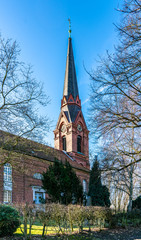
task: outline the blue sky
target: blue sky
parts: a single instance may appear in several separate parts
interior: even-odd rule
[[[24,62],[29,63],[33,66],[34,74],[37,80],[42,82],[44,85],[44,90],[51,100],[50,105],[46,107],[46,112],[53,121],[53,125],[47,138],[47,142],[53,146],[54,144],[52,131],[53,131],[57,122],[60,110],[61,101],[63,90],[68,39],[68,18],[71,17],[72,27],[72,37],[77,77],[79,89],[79,93],[82,103],[82,110],[87,123],[87,116],[89,105],[89,88],[90,80],[88,74],[84,71],[83,62],[88,71],[97,66],[98,55],[104,56],[107,49],[112,52],[117,40],[117,33],[113,23],[118,23],[121,15],[115,10],[118,6],[120,0],[80,0],[26,0],[0,0],[0,31],[3,37],[7,38],[11,38],[19,43],[21,50],[21,58]],[[94,140],[94,136],[90,136],[90,141]]]

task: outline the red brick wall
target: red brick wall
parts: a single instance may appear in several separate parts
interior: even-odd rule
[[[20,155],[15,153],[15,160],[10,163],[14,166],[12,166],[12,177],[13,181],[12,186],[12,202],[15,203],[19,203],[26,202],[33,203],[33,193],[32,186],[42,186],[42,184],[41,180],[36,179],[32,178],[35,173],[41,173],[45,172],[48,167],[52,162],[44,160],[30,156],[24,155]],[[82,182],[84,178],[86,180],[88,184],[89,178],[89,174],[90,173],[79,170],[75,170],[77,174],[81,181]],[[3,167],[1,167],[0,170],[0,202],[3,202]]]

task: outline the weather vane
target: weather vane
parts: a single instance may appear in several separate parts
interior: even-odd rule
[[[69,38],[71,38],[71,22],[70,18],[68,19],[69,23],[69,32],[68,30],[69,34]]]

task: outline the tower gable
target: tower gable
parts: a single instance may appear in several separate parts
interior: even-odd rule
[[[64,111],[61,111],[60,113],[56,127],[56,129],[54,131],[60,128],[60,126],[62,123],[63,122],[65,123],[63,124],[68,124],[68,119]]]
[[[75,124],[81,123],[84,127],[85,131],[87,131],[89,134],[89,132],[87,128],[85,120],[83,116],[82,111],[80,111],[77,116],[75,120]]]

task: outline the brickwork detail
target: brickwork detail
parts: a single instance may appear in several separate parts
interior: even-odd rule
[[[17,158],[17,153],[15,153],[15,163],[14,161],[10,162],[12,166],[12,203],[24,203],[28,202],[29,203],[33,203],[33,187],[42,187],[42,181],[33,177],[35,173],[41,173],[45,172],[49,165],[53,163],[54,162],[50,159],[46,160],[39,158],[21,154],[20,156],[18,153],[18,161]],[[89,172],[84,169],[78,169],[79,166],[65,155],[64,153],[60,154],[58,152],[55,156],[59,159],[57,160],[62,160],[63,162],[68,161],[74,166],[73,168],[79,178],[81,178],[80,179],[82,183],[85,178],[88,184],[89,181]],[[1,166],[0,171],[0,203],[3,203],[3,166]],[[48,195],[46,194],[45,198],[48,198]]]

